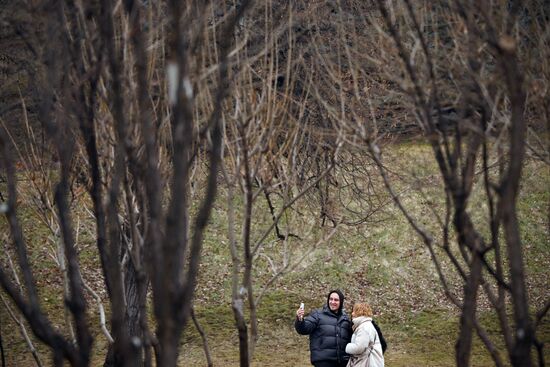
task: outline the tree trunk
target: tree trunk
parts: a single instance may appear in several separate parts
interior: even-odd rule
[[[460,331],[459,338],[456,344],[456,358],[457,366],[469,366],[474,328],[474,321],[477,305],[477,295],[481,279],[482,262],[478,254],[474,253],[472,255],[470,267],[470,273],[464,288],[464,302],[462,308],[462,312],[460,320]]]
[[[242,298],[238,298],[233,300],[232,305],[239,337],[239,347],[240,363],[240,367],[248,367],[250,363],[249,362],[249,357],[248,334],[247,325],[244,317],[243,310],[243,303],[244,303]]]
[[[128,365],[139,366],[143,365],[143,359],[142,348],[143,344],[142,331],[140,327],[140,307],[138,287],[136,270],[133,265],[132,261],[128,261],[125,270],[124,282],[125,288],[126,309],[124,326],[130,339],[130,343],[132,350],[132,363]],[[109,347],[107,355],[103,367],[115,367],[124,366],[125,362],[122,355],[116,352],[113,343]]]

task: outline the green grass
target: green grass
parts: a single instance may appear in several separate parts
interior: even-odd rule
[[[307,311],[323,305],[328,289],[341,288],[347,296],[346,307],[350,308],[353,302],[366,301],[372,304],[389,346],[386,356],[387,366],[454,366],[454,348],[458,330],[458,313],[445,297],[425,246],[394,206],[388,205],[368,223],[355,227],[343,227],[329,242],[314,250],[296,270],[280,279],[266,294],[258,308],[259,338],[254,355],[253,366],[309,366],[308,338],[297,334],[293,328],[294,313],[300,302],[305,302]],[[201,271],[199,276],[195,307],[197,316],[208,337],[215,365],[238,366],[238,340],[231,308],[231,266],[227,232],[226,199],[222,188],[205,236]],[[548,298],[548,277],[550,241],[547,212],[550,195],[547,185],[550,177],[548,168],[535,162],[527,162],[518,207],[523,242],[529,296],[535,307],[540,307]],[[47,240],[51,234],[35,217],[35,213],[22,201],[20,214],[29,246],[29,255],[36,274],[43,308],[55,325],[66,331],[60,273],[48,253],[51,246]],[[427,209],[426,197],[432,202],[441,203],[441,192],[430,156],[429,147],[410,143],[399,146],[393,156],[399,173],[411,166],[410,154],[418,161],[414,168],[426,198],[402,182],[395,182],[407,207],[434,235],[436,243],[441,239],[433,213]],[[104,296],[104,290],[93,233],[93,224],[82,214],[78,249],[84,276]],[[8,354],[8,365],[32,366],[31,356],[17,330],[0,303],[1,331]],[[294,212],[284,220],[284,228],[302,237],[289,243],[295,258],[320,237],[320,230],[303,233],[302,228],[309,228],[311,218],[300,219]],[[182,339],[181,366],[206,366],[200,337],[190,321]],[[90,303],[90,323],[95,339],[93,365],[100,366],[108,343],[99,331],[96,303]],[[478,316],[506,360],[498,321],[486,305],[480,305]],[[487,237],[486,210],[482,205],[483,188],[478,181],[471,200],[472,217],[483,235]],[[272,274],[269,262],[261,255],[256,260],[254,290],[259,293]],[[472,366],[494,366],[480,339],[475,336],[472,354]],[[269,256],[276,266],[282,265],[282,243],[271,236],[266,240],[263,255]],[[270,218],[264,205],[255,209],[253,232],[254,240],[269,224]],[[550,345],[550,323],[547,315],[537,332],[537,339]],[[452,290],[461,295],[461,284],[448,262],[442,264],[447,272]],[[48,349],[38,343],[44,361],[49,359]],[[0,228],[6,228],[5,218],[0,216]],[[550,351],[546,346],[545,357],[550,361]],[[235,198],[235,204],[239,206],[240,198]],[[237,211],[237,221],[243,219]]]

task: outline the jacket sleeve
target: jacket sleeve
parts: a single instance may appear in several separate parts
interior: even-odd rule
[[[364,353],[369,345],[370,339],[369,334],[366,328],[363,327],[356,330],[356,335],[353,342],[347,344],[345,349],[346,353],[354,355],[358,355]]]
[[[310,334],[317,328],[319,321],[319,316],[317,310],[311,313],[311,314],[307,316],[301,321],[296,318],[294,325],[297,332],[302,335],[306,335]]]

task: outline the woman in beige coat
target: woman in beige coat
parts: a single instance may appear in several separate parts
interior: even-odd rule
[[[366,303],[358,303],[353,306],[352,319],[354,332],[352,336],[351,342],[346,345],[346,353],[352,355],[348,363],[348,367],[384,367],[384,357],[379,337],[372,323],[372,317],[373,315],[371,307]]]

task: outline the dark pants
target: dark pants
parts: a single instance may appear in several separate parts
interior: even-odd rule
[[[347,365],[347,361],[345,362],[338,363],[336,362],[318,362],[314,364],[314,367],[346,367]]]

